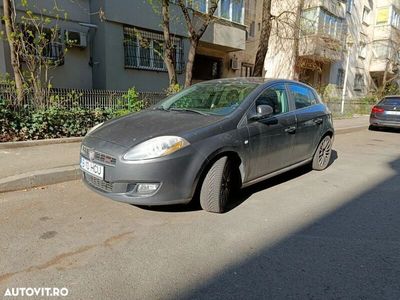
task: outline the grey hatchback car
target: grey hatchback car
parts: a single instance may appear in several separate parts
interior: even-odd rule
[[[287,80],[248,78],[237,78],[202,82],[186,89],[141,112],[132,114],[97,125],[85,137],[81,146],[81,168],[83,172],[83,181],[93,190],[114,200],[145,206],[189,203],[194,198],[199,198],[203,210],[220,213],[224,211],[229,197],[236,188],[245,187],[302,165],[309,164],[316,170],[324,170],[329,164],[334,133],[331,114],[313,88],[301,83]]]

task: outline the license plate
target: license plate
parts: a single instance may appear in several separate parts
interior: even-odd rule
[[[93,162],[90,161],[81,156],[80,165],[81,169],[86,172],[92,175],[101,179],[104,179],[104,166],[102,166]]]
[[[386,111],[386,114],[389,115],[400,115],[400,111]]]

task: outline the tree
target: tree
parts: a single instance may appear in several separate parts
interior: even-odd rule
[[[190,45],[186,67],[185,80],[185,87],[191,86],[192,80],[192,75],[195,55],[199,42],[209,25],[218,6],[219,0],[209,0],[208,10],[207,13],[198,13],[194,11],[191,14],[185,0],[178,0],[178,4],[182,11],[187,27],[189,35]],[[199,26],[197,23],[197,18],[195,23],[194,18],[199,17],[201,21]],[[189,1],[190,4],[193,1]]]
[[[21,64],[18,51],[18,45],[16,37],[17,35],[15,31],[15,25],[16,13],[14,1],[10,0],[3,0],[3,19],[5,24],[6,34],[7,39],[10,49],[10,53],[11,65],[13,69],[15,83],[16,87],[17,99],[17,105],[21,105],[23,103],[24,97],[23,79],[22,75]]]
[[[272,23],[271,4],[272,0],[263,0],[262,28],[255,60],[254,67],[253,76],[258,77],[263,76],[263,72],[265,59],[268,51],[269,45],[269,41],[271,33]]]
[[[297,8],[295,17],[294,34],[293,51],[294,55],[293,74],[294,80],[299,80],[300,78],[299,70],[300,56],[300,45],[301,31],[302,17],[302,13],[304,6],[304,0],[299,0],[299,2]]]
[[[66,18],[68,15],[55,4],[52,10],[38,8],[28,4],[27,0],[21,1],[20,5],[24,8],[17,20],[16,8],[13,0],[3,0],[4,10],[4,17],[6,25],[7,39],[10,46],[10,56],[13,69],[18,97],[18,104],[22,103],[24,92],[31,94],[34,105],[43,106],[47,91],[51,86],[49,74],[49,70],[63,63],[64,56],[66,49],[62,43],[61,32],[57,22],[62,18]],[[66,45],[73,41],[65,41]],[[50,14],[52,18],[48,17]]]
[[[162,24],[164,37],[164,61],[168,72],[169,78],[169,84],[170,88],[178,84],[177,80],[177,76],[176,69],[174,62],[174,54],[173,56],[174,46],[171,38],[170,27],[170,13],[169,9],[170,5],[170,0],[162,0],[162,14],[163,20]]]

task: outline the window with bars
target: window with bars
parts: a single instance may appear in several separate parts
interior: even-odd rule
[[[162,34],[135,28],[133,27],[124,27],[124,50],[125,68],[132,68],[149,70],[160,71],[167,71],[163,58],[164,54],[164,39]],[[172,37],[173,47],[173,58],[177,73],[182,73],[184,64],[183,59],[183,43],[182,38],[176,37]]]
[[[345,74],[345,70],[343,69],[338,69],[337,78],[336,82],[338,87],[341,88],[343,88],[344,84]]]
[[[361,74],[357,74],[355,75],[354,86],[354,91],[362,91],[364,86],[364,76]]]

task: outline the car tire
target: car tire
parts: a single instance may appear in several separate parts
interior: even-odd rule
[[[200,204],[202,209],[209,212],[218,213],[223,213],[226,206],[232,187],[233,170],[233,166],[229,158],[225,156],[216,160],[207,173],[203,181],[200,192]]]
[[[327,168],[330,162],[332,151],[332,140],[330,136],[326,134],[320,142],[314,154],[312,162],[312,168],[315,170],[321,171]]]

